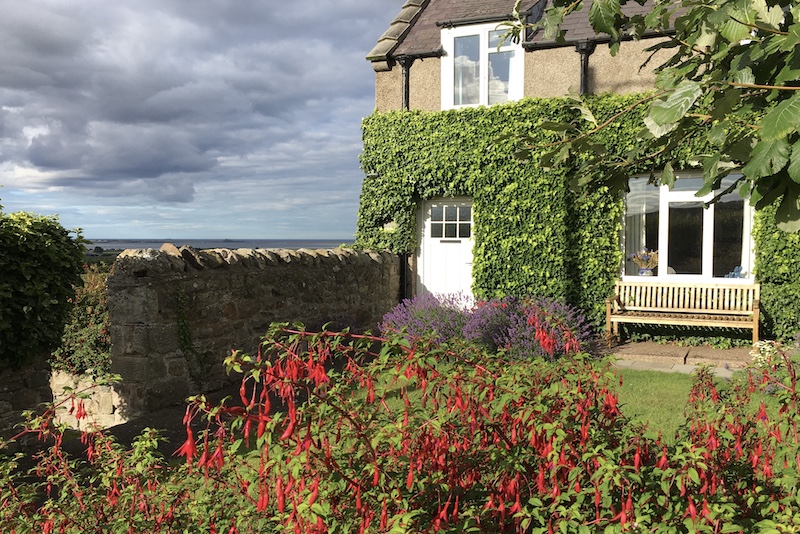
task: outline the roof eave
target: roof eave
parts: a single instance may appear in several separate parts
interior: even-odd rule
[[[391,70],[394,62],[392,61],[391,54],[403,40],[412,26],[429,2],[429,0],[407,0],[401,9],[400,13],[394,18],[389,28],[381,37],[378,43],[365,58],[372,63],[373,69],[377,72]]]

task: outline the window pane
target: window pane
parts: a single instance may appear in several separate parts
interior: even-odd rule
[[[468,207],[460,207],[459,210],[459,220],[462,221],[471,221],[471,207],[466,206]]]
[[[669,204],[668,252],[669,258],[668,272],[678,274],[702,274],[702,260],[703,220],[704,210],[702,202],[674,202]]]
[[[511,38],[503,40],[502,37],[506,32],[504,31],[490,31],[488,35],[489,37],[489,47],[490,51],[495,50],[502,44],[502,46],[511,45],[512,43]]]
[[[488,99],[489,105],[506,102],[508,99],[511,60],[514,55],[514,51],[507,52],[489,53]]]
[[[480,89],[479,77],[480,73],[480,62],[479,58],[480,40],[479,35],[459,37],[454,38],[454,105],[470,105],[479,103]]]
[[[443,236],[443,226],[445,226],[441,223],[434,223],[432,224],[431,225],[431,237],[434,238],[442,238]]]
[[[714,226],[713,277],[723,277],[734,272],[737,266],[741,268],[742,260],[744,213],[744,201],[737,193],[725,195],[714,207]]]
[[[671,191],[688,191],[695,192],[702,188],[704,184],[703,178],[680,178],[675,181]]]
[[[471,236],[471,224],[467,223],[462,223],[460,224],[459,225],[459,236],[457,237],[464,238],[470,238]]]
[[[458,208],[454,206],[446,206],[445,209],[445,220],[448,221],[455,221],[457,220]]]
[[[457,224],[453,223],[448,223],[446,224],[445,225],[445,238],[456,238],[457,236],[456,232],[457,228]]]
[[[435,206],[431,208],[431,220],[434,221],[442,221],[444,220],[443,211],[443,207],[439,206]]]
[[[647,179],[635,179],[630,181],[630,191],[626,198],[625,240],[625,250],[626,258],[630,258],[631,255],[644,249],[653,250],[658,250],[659,246],[658,237],[659,213],[659,191],[658,187],[647,183]],[[631,261],[625,261],[625,275],[638,275],[638,266]]]

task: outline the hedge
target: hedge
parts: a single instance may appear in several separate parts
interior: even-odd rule
[[[760,210],[757,214],[753,232],[756,254],[755,272],[757,280],[761,283],[761,310],[763,319],[762,323],[765,336],[789,342],[800,333],[800,233],[787,233],[777,228],[774,218],[775,206]]]
[[[30,358],[46,354],[58,345],[72,304],[70,300],[74,295],[74,287],[82,283],[84,252],[83,240],[79,230],[71,232],[63,228],[54,216],[42,216],[21,212],[7,214],[0,211],[0,311],[0,366],[18,367]]]

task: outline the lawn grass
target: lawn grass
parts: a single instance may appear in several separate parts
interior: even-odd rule
[[[618,391],[622,414],[631,419],[647,423],[649,429],[656,432],[661,431],[666,443],[673,443],[676,430],[685,422],[684,410],[692,387],[693,376],[679,373],[620,369],[618,371],[622,378],[622,385]]]

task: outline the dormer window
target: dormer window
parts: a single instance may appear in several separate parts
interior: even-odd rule
[[[441,35],[445,55],[442,59],[442,108],[447,109],[466,106],[489,105],[521,99],[523,91],[523,52],[520,44],[515,44],[510,40],[501,40],[504,32],[496,23],[443,29]]]

